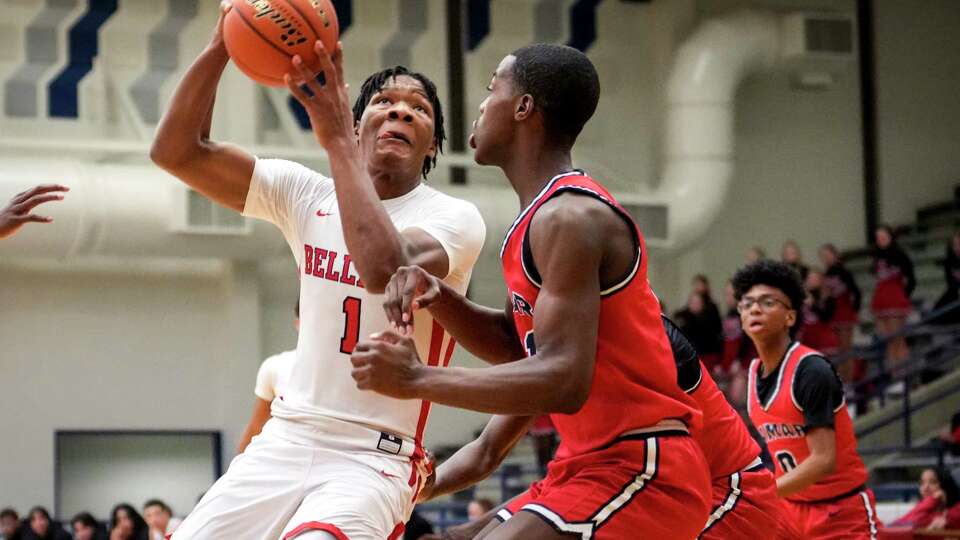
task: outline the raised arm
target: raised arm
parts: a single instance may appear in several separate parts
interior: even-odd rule
[[[366,289],[373,293],[383,293],[391,277],[399,267],[412,264],[420,265],[431,274],[443,278],[451,271],[453,262],[441,243],[429,233],[416,227],[398,231],[384,208],[373,182],[361,157],[358,145],[355,121],[343,77],[343,53],[339,43],[335,51],[328,52],[321,41],[316,41],[315,49],[320,61],[320,70],[316,72],[307,67],[298,55],[292,59],[293,75],[286,78],[287,85],[291,93],[304,107],[308,114],[316,139],[326,149],[330,164],[330,173],[334,181],[345,242]],[[322,71],[324,84],[317,81]]]
[[[525,354],[514,327],[510,300],[502,310],[485,307],[472,302],[437,278],[418,266],[406,266],[398,269],[386,287],[383,308],[398,334],[412,335],[413,311],[427,308],[436,321],[444,327],[466,350],[489,363],[498,364],[523,358]]]
[[[502,416],[498,415],[491,418],[478,438],[464,446],[437,468],[433,485],[429,489],[425,488],[418,498],[422,502],[450,493],[460,491],[485,479],[497,469],[516,444],[526,433],[534,418],[530,416]]]
[[[229,8],[228,3],[223,9],[211,42],[188,69],[176,88],[169,107],[159,125],[150,153],[152,161],[191,187],[217,203],[239,212],[243,210],[255,162],[254,156],[234,145],[212,141],[209,137],[216,90],[223,71],[229,59],[222,35],[223,20]]]
[[[536,355],[518,361],[483,369],[426,367],[420,362],[411,339],[391,332],[384,333],[358,345],[351,360],[354,366],[353,375],[360,389],[368,389],[399,398],[419,398],[450,406],[491,413],[529,415],[553,412],[572,414],[579,410],[587,400],[591,388],[597,341],[601,294],[599,274],[605,247],[602,240],[625,229],[624,222],[603,203],[583,196],[572,202],[565,195],[543,204],[534,219],[529,232],[534,259],[543,281],[537,302],[533,323],[537,346]]]

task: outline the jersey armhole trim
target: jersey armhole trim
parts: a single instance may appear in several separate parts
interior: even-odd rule
[[[627,213],[608,198],[596,191],[583,186],[572,185],[558,187],[543,203],[567,191],[574,191],[601,201],[611,208],[619,217],[625,221],[632,233],[637,249],[632,268],[619,282],[601,291],[601,297],[607,297],[628,286],[639,271],[641,261],[643,255],[640,234],[634,221]],[[527,280],[539,290],[542,286],[542,279],[534,261],[529,239],[529,233],[530,227],[528,226],[521,241],[521,265]]]
[[[761,403],[761,408],[767,412],[774,402],[781,389],[783,377],[790,359],[795,350],[800,346],[800,342],[793,342],[786,352],[778,367],[779,372],[777,376],[776,386],[765,403]],[[796,372],[795,368],[791,378],[791,399],[792,397],[792,379]],[[756,378],[759,379],[759,368],[758,366]],[[797,401],[793,400],[795,406]],[[759,393],[758,400],[759,402]]]

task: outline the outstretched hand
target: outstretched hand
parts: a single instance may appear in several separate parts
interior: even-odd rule
[[[34,222],[39,223],[50,223],[54,220],[49,217],[37,215],[31,212],[35,207],[46,202],[63,200],[64,196],[62,192],[70,191],[68,187],[57,184],[42,184],[16,195],[4,209],[0,210],[0,239],[6,238],[13,235],[26,223]]]
[[[307,112],[315,135],[322,146],[329,149],[334,142],[344,140],[355,141],[353,112],[350,106],[347,86],[343,81],[343,60],[342,47],[339,41],[332,54],[328,53],[322,41],[317,40],[313,46],[319,60],[319,72],[309,68],[298,54],[291,59],[291,72],[285,75],[285,81],[291,93]]]
[[[409,336],[413,334],[413,312],[420,309],[425,309],[438,300],[441,295],[440,280],[418,266],[402,266],[394,273],[384,291],[385,297],[383,304],[388,320],[393,326],[396,332],[402,335]]]

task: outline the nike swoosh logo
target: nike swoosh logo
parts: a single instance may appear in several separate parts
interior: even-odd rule
[[[325,217],[335,215],[332,213],[328,213],[321,211],[318,210],[316,214],[319,217]]]
[[[380,473],[384,476],[390,478],[395,478],[399,479],[400,478],[399,476],[388,473],[386,471],[382,470],[380,470]]]

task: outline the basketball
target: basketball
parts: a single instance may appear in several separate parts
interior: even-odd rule
[[[299,54],[307,66],[314,70],[318,69],[318,58],[314,51],[314,42],[320,39],[331,54],[335,49],[339,34],[337,15],[330,0],[232,0],[232,8],[224,20],[223,35],[228,52],[239,69],[252,79],[267,86],[284,86],[283,76],[290,70],[292,56]]]

